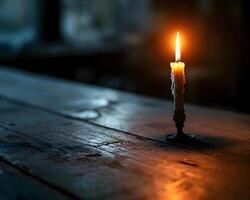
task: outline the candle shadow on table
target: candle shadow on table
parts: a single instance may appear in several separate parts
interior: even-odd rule
[[[186,133],[189,135],[194,135],[195,137],[194,139],[181,141],[166,141],[166,135],[162,135],[160,139],[159,137],[160,140],[164,140],[165,142],[164,146],[172,146],[180,148],[196,150],[211,150],[222,149],[229,146],[235,145],[235,143],[232,139],[216,136],[204,136],[204,134],[200,135],[197,133]]]

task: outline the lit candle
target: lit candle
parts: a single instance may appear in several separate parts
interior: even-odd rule
[[[167,135],[166,137],[167,141],[174,142],[193,142],[194,136],[195,135],[188,135],[183,132],[184,123],[186,118],[185,114],[184,105],[184,99],[185,71],[185,64],[182,62],[180,62],[181,57],[180,42],[180,36],[179,32],[177,32],[176,39],[176,43],[175,62],[170,62],[171,70],[171,76],[172,84],[171,88],[174,99],[175,111],[173,117],[177,131],[177,133]]]
[[[171,69],[171,73],[172,87],[171,85],[172,94],[174,98],[175,111],[178,112],[184,111],[184,94],[185,76],[185,63],[181,62],[180,61],[181,57],[180,40],[180,36],[179,32],[177,32],[176,39],[176,43],[175,62],[170,62]]]

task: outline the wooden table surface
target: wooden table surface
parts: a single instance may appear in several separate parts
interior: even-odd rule
[[[0,71],[0,199],[132,199],[205,200],[223,199],[227,200],[250,200],[250,116],[241,114],[188,105],[186,107],[187,116],[185,132],[196,134],[196,141],[193,145],[183,144],[171,144],[165,142],[165,135],[176,131],[172,120],[173,108],[173,103],[104,88],[41,76],[2,67]]]

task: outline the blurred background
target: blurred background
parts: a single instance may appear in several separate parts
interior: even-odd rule
[[[34,72],[118,89],[165,99],[172,99],[170,88],[170,68],[169,63],[175,59],[173,41],[177,30],[180,31],[183,43],[182,50],[182,60],[186,63],[187,83],[186,101],[190,103],[195,104],[247,113],[250,113],[250,64],[248,56],[250,51],[249,42],[249,18],[248,2],[243,0],[109,0],[0,0],[0,65],[6,65]]]

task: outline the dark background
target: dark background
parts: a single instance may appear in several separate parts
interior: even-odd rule
[[[249,57],[249,11],[247,1],[239,0],[139,0],[27,0],[0,0],[0,64],[67,79],[75,80],[167,99],[171,99],[170,84],[170,70],[169,63],[174,60],[173,37],[178,29],[183,39],[182,54],[182,60],[186,63],[187,83],[186,102],[241,112],[250,113],[249,82],[250,68]]]

